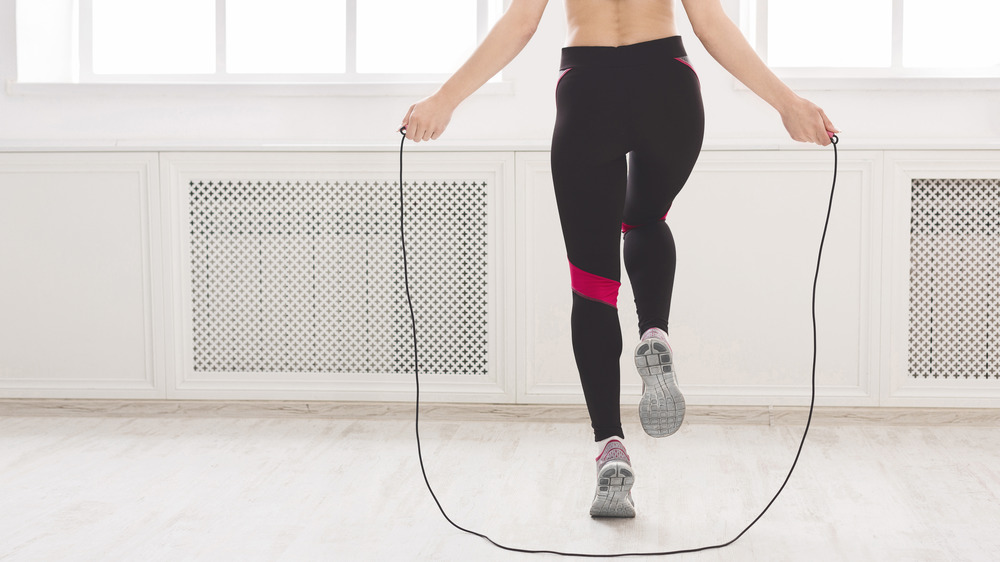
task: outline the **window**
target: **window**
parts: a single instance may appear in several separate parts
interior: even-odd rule
[[[772,67],[784,76],[964,77],[1000,77],[1000,36],[994,29],[1000,18],[1000,3],[996,0],[853,0],[747,0],[744,25],[758,51]]]
[[[433,81],[454,71],[475,48],[502,12],[502,0],[434,0],[428,3],[411,0],[17,0],[18,79],[22,82],[292,83]]]

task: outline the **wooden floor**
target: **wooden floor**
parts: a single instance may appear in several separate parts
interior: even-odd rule
[[[424,486],[416,456],[412,419],[348,418],[137,416],[5,416],[0,418],[0,560],[126,560],[159,561],[198,560],[525,560],[558,558],[512,554],[455,530],[442,518]],[[593,520],[587,515],[594,488],[594,447],[585,421],[463,421],[430,417],[421,424],[424,457],[431,482],[452,520],[514,547],[600,553],[690,548],[730,540],[760,511],[780,484],[795,453],[802,427],[793,425],[688,423],[675,435],[659,441],[646,437],[636,423],[626,424],[627,445],[638,478],[633,492],[639,515],[633,520]],[[1000,560],[1000,432],[996,427],[825,423],[813,427],[791,483],[764,518],[732,547],[675,558],[705,561],[921,561]]]

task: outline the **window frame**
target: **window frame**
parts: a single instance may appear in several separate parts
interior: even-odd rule
[[[215,72],[210,74],[94,74],[93,69],[93,0],[78,0],[78,24],[77,83],[82,85],[121,84],[151,85],[194,84],[227,85],[250,84],[276,88],[292,84],[345,85],[363,90],[367,93],[366,85],[400,85],[439,82],[448,77],[450,73],[424,73],[386,74],[360,73],[356,72],[357,50],[357,0],[346,0],[346,57],[345,73],[227,73],[226,68],[226,0],[216,0]],[[477,5],[477,45],[484,39],[490,28],[490,0],[474,0]],[[501,4],[501,15],[507,4],[505,0]],[[499,81],[495,78],[489,82],[495,83]]]
[[[775,67],[768,64],[768,0],[740,0],[740,27],[752,46],[773,72],[794,89],[817,90],[1000,90],[1000,65],[986,68],[963,69],[943,68],[905,68],[902,63],[903,49],[903,0],[892,0],[892,13],[891,66],[879,68],[835,67]],[[737,82],[737,89],[748,90],[745,86]],[[830,40],[842,40],[833,36]]]

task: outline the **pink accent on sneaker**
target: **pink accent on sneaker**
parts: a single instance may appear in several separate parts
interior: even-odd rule
[[[630,518],[635,516],[635,504],[630,493],[635,481],[635,476],[628,456],[622,443],[616,439],[611,439],[606,444],[600,456],[596,458],[597,486],[590,510],[591,517],[626,517]]]
[[[668,335],[663,330],[656,327],[654,327],[647,330],[641,337],[640,341],[644,341],[651,338],[655,337],[664,341],[668,341]]]
[[[622,459],[630,463],[630,459],[624,446],[618,439],[611,439],[606,445],[603,451],[594,459],[598,464],[602,464],[608,461]]]

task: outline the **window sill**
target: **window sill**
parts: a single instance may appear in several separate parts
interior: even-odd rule
[[[781,80],[792,89],[798,91],[996,91],[1000,90],[1000,77],[927,77],[905,76],[869,76],[824,74],[803,72],[799,73],[778,71],[776,73]],[[741,91],[749,91],[748,87],[733,78],[734,89]]]
[[[174,83],[24,83],[9,80],[6,85],[6,93],[10,96],[91,96],[114,97],[158,96],[221,97],[403,97],[424,96],[432,92],[441,82],[373,83],[310,83],[292,84],[234,83],[228,84]],[[506,96],[513,95],[515,86],[510,81],[488,82],[478,90],[478,94]]]

